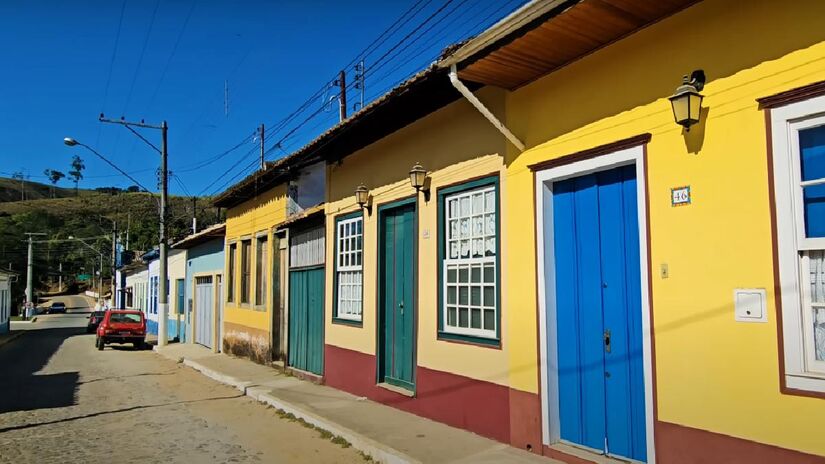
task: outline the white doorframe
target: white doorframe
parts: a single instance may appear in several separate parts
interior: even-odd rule
[[[653,371],[651,351],[650,297],[648,288],[647,210],[646,206],[644,146],[637,146],[608,154],[535,172],[537,246],[539,327],[542,421],[542,440],[546,446],[560,441],[558,397],[557,344],[555,289],[555,260],[553,254],[552,186],[554,182],[627,165],[636,165],[637,199],[641,288],[641,312],[645,397],[645,410],[647,462],[655,463],[653,403]],[[548,347],[547,339],[554,340]]]

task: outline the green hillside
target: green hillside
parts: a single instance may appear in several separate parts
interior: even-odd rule
[[[64,198],[76,195],[73,188],[67,188],[55,187],[49,184],[45,184],[26,180],[22,181],[4,177],[0,177],[0,202],[9,202],[20,201],[24,198],[27,200],[33,200],[53,198]],[[96,193],[93,191],[79,189],[79,194]]]
[[[21,273],[21,282],[25,282],[26,257],[27,253],[26,232],[39,232],[47,235],[35,238],[47,242],[35,244],[34,263],[37,289],[43,290],[55,278],[58,265],[62,263],[64,271],[64,281],[71,283],[73,274],[90,273],[93,266],[98,266],[99,254],[77,241],[68,240],[69,236],[85,238],[92,247],[104,253],[104,277],[108,277],[112,245],[111,240],[114,220],[117,224],[120,243],[125,244],[128,230],[129,249],[139,251],[146,251],[158,246],[158,214],[157,197],[148,193],[128,193],[108,194],[86,191],[76,197],[0,202],[0,267]],[[169,201],[168,235],[172,242],[191,233],[193,202],[191,197],[173,197]],[[199,198],[194,206],[200,228],[206,227],[219,221],[217,209],[211,206],[208,198]],[[14,289],[15,302],[21,300],[25,285],[18,285]]]

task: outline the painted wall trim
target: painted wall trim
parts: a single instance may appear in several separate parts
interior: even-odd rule
[[[756,100],[759,105],[760,109],[767,109],[774,108],[806,100],[815,97],[825,95],[825,81],[820,81],[785,91],[772,95],[758,98]]]
[[[529,170],[536,171],[544,170],[608,154],[646,144],[651,140],[652,135],[649,133],[644,133],[635,136],[609,143],[556,158],[532,164],[528,166]]]

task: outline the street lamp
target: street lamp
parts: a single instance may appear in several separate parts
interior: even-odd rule
[[[701,104],[704,96],[700,93],[704,86],[706,78],[703,70],[696,70],[689,76],[685,75],[683,78],[683,84],[677,88],[674,94],[669,98],[676,123],[684,127],[686,131],[689,131],[691,126],[699,122],[701,115]]]

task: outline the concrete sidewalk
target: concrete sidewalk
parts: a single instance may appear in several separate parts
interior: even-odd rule
[[[523,463],[550,464],[558,461],[528,453],[466,431],[442,424],[328,387],[311,383],[280,373],[274,369],[242,359],[214,353],[202,346],[190,344],[172,344],[162,348],[155,347],[155,351],[167,358],[181,362],[213,379],[241,390],[248,396],[282,410],[345,439],[355,448],[369,455],[378,462],[388,463]]]

